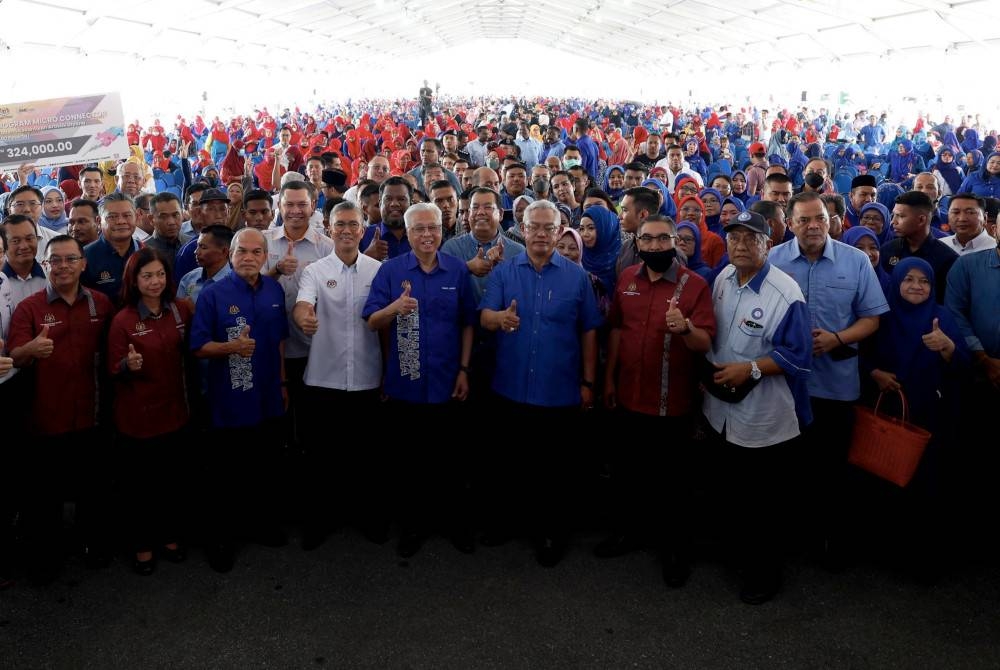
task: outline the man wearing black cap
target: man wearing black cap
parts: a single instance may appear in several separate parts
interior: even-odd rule
[[[345,194],[349,187],[346,174],[343,171],[335,169],[326,169],[322,171],[322,193],[324,199],[337,198],[343,199]]]
[[[730,264],[715,280],[712,297],[718,329],[707,358],[716,371],[706,381],[718,394],[705,393],[703,410],[710,427],[709,444],[711,461],[720,465],[718,497],[721,512],[732,530],[734,547],[743,565],[743,585],[739,598],[750,605],[762,604],[777,594],[781,579],[780,530],[788,483],[794,480],[800,429],[812,420],[806,383],[812,355],[809,315],[803,295],[796,281],[768,262],[769,237],[767,223],[759,213],[741,212],[724,229]],[[743,398],[731,403],[726,396]]]
[[[860,225],[860,211],[865,204],[876,202],[877,189],[876,188],[876,180],[874,175],[857,175],[852,180],[846,210],[846,218],[852,227]]]

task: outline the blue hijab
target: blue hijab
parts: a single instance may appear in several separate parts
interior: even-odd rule
[[[682,228],[690,232],[694,238],[694,249],[692,254],[687,256],[687,260],[686,265],[688,269],[697,273],[707,280],[712,270],[704,261],[701,256],[701,237],[699,227],[691,222],[682,222],[677,225],[678,235]]]
[[[720,214],[710,216],[706,214],[705,221],[707,228],[711,231],[721,236],[725,235],[719,223]],[[724,203],[724,199],[719,191],[713,188],[704,188],[698,193],[700,199],[706,194],[710,194],[714,196],[719,204],[720,213]]]
[[[624,188],[618,189],[611,189],[609,182],[609,179],[613,171],[621,172],[623,176],[625,172],[624,166],[619,165],[609,165],[605,171],[603,189],[614,201],[620,200],[624,192]]]
[[[661,194],[663,198],[663,204],[661,205],[659,213],[663,215],[675,218],[677,214],[676,205],[666,185],[660,180],[656,178],[648,178],[640,184],[644,187],[658,190]]]
[[[928,262],[918,257],[906,257],[896,264],[890,278],[890,286],[886,296],[891,311],[881,316],[879,329],[876,334],[876,359],[873,366],[895,374],[907,396],[912,422],[933,426],[938,392],[944,387],[947,367],[939,353],[929,350],[922,341],[922,336],[932,331],[934,320],[938,319],[938,327],[955,342],[956,350],[952,357],[952,364],[964,365],[968,356],[964,340],[950,311],[935,301],[935,272]],[[929,298],[917,306],[907,301],[900,296],[900,287],[907,273],[915,269],[920,271],[929,279],[930,289]]]
[[[966,128],[963,134],[961,143],[963,151],[972,151],[980,148],[981,143],[978,136],[978,132],[973,128]]]
[[[880,247],[881,243],[875,233],[870,229],[864,226],[858,225],[845,230],[842,234],[840,242],[857,248],[860,240],[866,237],[874,241],[876,247]],[[875,263],[874,269],[884,293],[888,294],[890,277],[888,273],[881,267],[881,263]]]
[[[52,218],[45,215],[43,206],[43,210],[38,222],[39,225],[54,231],[64,232],[64,230],[68,225],[68,218],[64,208],[61,208],[58,217]],[[43,200],[52,191],[56,191],[62,195],[62,190],[55,186],[49,185],[42,188]]]
[[[895,233],[891,225],[891,217],[886,206],[878,202],[866,203],[861,209],[858,215],[859,222],[866,212],[873,210],[877,211],[883,218],[884,223],[881,234],[876,234],[880,247],[884,244],[892,240],[896,237]]]
[[[935,164],[935,168],[941,175],[950,188],[952,194],[957,193],[964,178],[964,175],[957,165],[958,156],[949,147],[942,145],[939,150],[938,155],[938,159]],[[952,161],[949,163],[944,163],[940,158],[943,152],[948,152],[952,154]]]
[[[595,206],[588,207],[583,213],[583,217],[591,219],[595,225],[596,235],[595,247],[589,248],[585,245],[582,249],[582,265],[586,270],[599,278],[609,295],[613,293],[616,283],[616,274],[615,269],[618,256],[622,246],[620,222],[617,216],[603,207]]]

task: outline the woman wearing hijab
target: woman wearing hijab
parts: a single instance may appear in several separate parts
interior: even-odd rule
[[[676,204],[671,196],[665,183],[659,179],[655,178],[649,178],[641,182],[641,186],[651,189],[658,193],[660,197],[660,204],[659,213],[672,218],[676,217]]]
[[[623,165],[615,164],[609,166],[605,175],[604,186],[604,190],[614,201],[620,201],[624,193],[624,177],[625,171]]]
[[[981,169],[975,172],[971,172],[962,183],[959,190],[964,193],[971,192],[981,197],[1000,197],[1000,152],[992,152],[987,156]]]
[[[939,174],[943,180],[946,186],[942,191],[941,195],[951,195],[958,192],[965,175],[958,166],[954,153],[949,147],[942,145],[938,151],[937,158],[933,170]]]
[[[859,214],[859,221],[861,226],[868,228],[873,231],[879,241],[880,245],[884,244],[895,238],[895,232],[892,227],[890,214],[887,208],[879,202],[873,203],[866,203],[862,208]]]
[[[958,415],[958,392],[962,380],[966,378],[971,358],[952,313],[935,300],[935,274],[930,264],[918,257],[907,257],[894,266],[886,296],[891,310],[880,317],[880,326],[874,337],[861,351],[861,369],[879,391],[889,392],[902,391],[908,404],[909,421],[930,431],[932,438],[925,451],[914,480],[901,494],[901,502],[911,506],[901,524],[895,522],[901,540],[909,544],[905,555],[910,556],[919,576],[932,578],[939,575],[941,504],[937,498],[940,475],[951,468],[941,468],[939,463],[953,444],[954,416]],[[890,398],[883,402],[882,409],[899,406]]]
[[[724,199],[720,192],[713,188],[705,188],[700,191],[699,196],[705,208],[705,223],[709,230],[721,236],[723,235],[720,219],[721,209]]]
[[[880,266],[880,242],[878,237],[872,229],[860,224],[843,232],[840,241],[861,250],[869,257],[884,293],[888,295],[890,284],[890,275]]]
[[[59,233],[65,233],[68,227],[68,218],[66,214],[64,193],[58,187],[50,185],[41,188],[43,196],[42,213],[38,221],[38,225]]]
[[[913,150],[913,143],[908,140],[903,140],[899,144],[896,152],[890,155],[890,170],[888,178],[892,181],[898,183],[902,183],[911,179],[916,173],[920,171],[917,164],[917,158]]]
[[[582,265],[589,272],[598,277],[602,284],[606,295],[612,295],[617,279],[615,267],[622,244],[620,223],[617,215],[600,206],[592,206],[584,210],[580,223],[579,233],[583,241],[582,256]]]
[[[701,256],[701,234],[698,226],[690,222],[683,221],[676,225],[677,230],[676,245],[686,258],[686,265],[688,269],[696,272],[707,280],[712,274],[712,269],[704,261]]]

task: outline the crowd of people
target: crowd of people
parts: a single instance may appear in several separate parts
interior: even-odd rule
[[[460,100],[365,101],[307,112],[256,110],[246,117],[128,127],[128,161],[41,169],[27,163],[3,180],[0,244],[0,399],[5,409],[5,460],[19,483],[3,490],[0,578],[21,572],[39,584],[55,579],[65,557],[63,502],[75,501],[73,528],[90,566],[106,566],[116,548],[126,547],[135,573],[152,575],[158,559],[181,562],[194,541],[216,571],[231,571],[240,541],[286,545],[289,519],[300,526],[301,547],[314,550],[338,525],[353,524],[371,541],[385,543],[395,523],[399,556],[414,556],[432,532],[443,532],[462,553],[528,535],[541,565],[554,567],[568,551],[588,480],[607,479],[612,533],[593,549],[603,559],[650,547],[658,552],[666,585],[679,588],[688,580],[700,538],[719,539],[741,568],[743,601],[756,605],[775,597],[788,544],[808,546],[825,566],[839,570],[859,549],[859,518],[892,510],[899,535],[925,578],[947,567],[949,512],[989,503],[993,457],[974,432],[1000,396],[1000,259],[997,252],[1000,170],[995,134],[973,116],[888,128],[886,116],[748,108],[686,109],[604,101]],[[906,395],[912,420],[934,436],[912,484],[900,490],[847,466],[855,405],[900,390]],[[634,437],[579,449],[635,426]]]

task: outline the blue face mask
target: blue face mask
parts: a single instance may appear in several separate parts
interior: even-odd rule
[[[566,170],[572,167],[581,166],[581,160],[574,158],[568,158],[563,160],[563,165]]]

